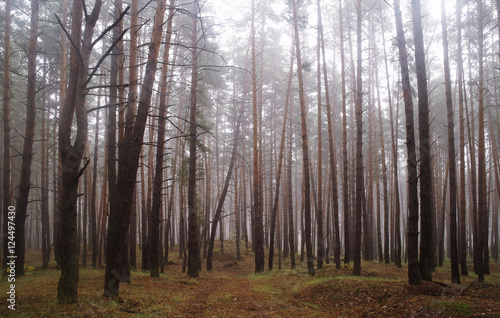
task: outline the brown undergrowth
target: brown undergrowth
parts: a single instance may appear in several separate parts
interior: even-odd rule
[[[282,270],[254,274],[253,255],[250,251],[243,254],[243,261],[237,262],[234,253],[234,244],[227,242],[224,256],[216,251],[213,272],[202,271],[199,278],[189,278],[182,270],[182,261],[176,258],[177,254],[172,253],[171,264],[158,279],[140,271],[133,271],[130,284],[121,284],[120,297],[118,301],[102,298],[104,269],[80,269],[79,294],[79,303],[74,305],[61,305],[56,302],[57,285],[60,273],[53,262],[48,270],[41,270],[40,253],[36,251],[28,251],[27,260],[35,269],[16,281],[16,312],[7,309],[6,293],[9,286],[4,277],[0,283],[0,291],[5,296],[0,305],[0,317],[27,317],[500,317],[500,263],[491,263],[491,274],[486,276],[486,282],[479,284],[474,274],[462,278],[462,285],[451,284],[449,266],[437,269],[433,276],[434,282],[425,282],[417,287],[408,285],[406,267],[398,269],[394,265],[375,262],[362,262],[362,277],[351,276],[353,270],[347,266],[337,269],[331,263],[318,270],[315,277],[308,277],[305,265],[299,264],[296,270],[289,270],[289,260],[283,260]]]

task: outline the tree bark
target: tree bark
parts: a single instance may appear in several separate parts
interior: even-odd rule
[[[160,98],[158,120],[157,150],[156,157],[156,165],[154,173],[153,193],[151,215],[151,231],[149,247],[150,269],[152,277],[159,277],[159,273],[160,261],[159,257],[161,248],[159,228],[160,226],[160,212],[162,204],[163,180],[163,172],[165,147],[165,130],[168,102],[170,98],[170,89],[167,93],[167,78],[169,71],[168,67],[169,63],[169,55],[172,30],[172,24],[174,12],[174,8],[175,0],[170,0],[169,7],[169,12],[166,32],[164,52],[160,80]]]
[[[426,189],[420,192],[420,259],[419,263],[422,280],[432,281],[432,261],[433,257],[432,248],[432,217],[434,209],[432,202],[432,179],[431,156],[431,140],[429,118],[429,106],[427,90],[427,80],[425,58],[425,53],[421,19],[420,0],[412,0],[412,14],[415,49],[415,58],[418,92],[419,153],[420,169],[419,180],[420,178],[420,189]]]
[[[464,116],[463,68],[462,53],[462,4],[461,6],[462,0],[457,0],[456,11],[457,35],[457,66],[458,88],[459,118],[459,134],[460,165],[459,169],[460,173],[460,195],[458,211],[459,211],[459,232],[458,249],[461,272],[462,276],[468,276],[467,261],[466,219],[466,214],[467,210],[466,199],[466,178],[465,169],[466,165],[465,160],[465,139]]]
[[[309,150],[309,145],[307,127],[306,121],[307,117],[305,94],[305,90],[303,78],[301,52],[299,32],[298,21],[298,10],[296,0],[292,0],[294,36],[296,50],[296,54],[298,75],[299,91],[300,108],[302,143],[303,165],[304,191],[304,228],[308,274],[313,277],[315,273],[314,271],[313,248],[311,240],[311,190]]]
[[[260,149],[258,141],[258,124],[257,89],[256,56],[255,33],[255,1],[252,0],[251,43],[252,81],[253,129],[253,212],[253,236],[254,240],[253,241],[255,256],[255,273],[263,272],[265,267],[264,250],[263,208],[262,191],[260,171],[261,171],[259,159],[260,155]]]
[[[16,276],[20,276],[24,275],[24,267],[26,243],[25,242],[25,222],[27,215],[27,211],[29,200],[29,194],[31,186],[31,168],[33,156],[33,148],[35,129],[36,103],[36,69],[37,47],[38,32],[39,10],[39,0],[31,0],[31,18],[30,35],[28,51],[28,63],[26,111],[26,122],[23,147],[21,169],[21,173],[16,211],[15,229],[16,251]]]
[[[65,100],[60,112],[59,149],[62,166],[61,211],[59,223],[59,230],[61,269],[61,277],[59,281],[57,298],[60,303],[75,303],[77,299],[77,290],[79,275],[78,267],[77,232],[77,190],[80,177],[86,165],[80,171],[80,164],[83,158],[87,140],[87,113],[85,107],[86,86],[88,78],[88,65],[93,46],[92,41],[93,32],[101,10],[102,1],[98,0],[94,5],[92,12],[85,20],[85,30],[82,36],[83,4],[76,0],[73,4],[73,15],[70,39],[73,44],[70,55],[70,76]],[[73,116],[76,112],[77,131],[74,143],[71,143],[71,136]]]
[[[114,298],[119,296],[119,287],[120,281],[128,280],[122,259],[126,257],[127,249],[126,244],[123,244],[127,236],[132,210],[132,203],[143,137],[148,115],[157,63],[157,59],[161,40],[162,29],[166,4],[166,0],[158,0],[153,26],[153,30],[142,88],[139,100],[139,105],[136,117],[132,108],[126,110],[124,146],[128,151],[126,156],[119,158],[117,182],[120,186],[117,190],[117,201],[116,208],[110,210],[108,227],[104,292],[105,297]]]
[[[478,150],[478,193],[477,238],[477,268],[478,282],[484,281],[485,269],[483,252],[487,247],[488,243],[487,230],[488,225],[486,221],[488,216],[487,185],[486,167],[485,144],[484,91],[484,80],[483,57],[484,53],[483,34],[483,4],[482,0],[477,0],[478,22],[478,58],[479,62],[478,69]]]
[[[446,93],[447,118],[448,134],[448,163],[450,183],[450,198],[449,202],[450,216],[450,233],[451,267],[452,282],[460,285],[460,277],[458,253],[457,230],[457,204],[456,200],[457,196],[456,173],[455,148],[454,125],[451,84],[448,48],[448,40],[445,5],[444,0],[441,0],[441,11],[442,34],[443,44],[444,66],[445,83]]]
[[[197,135],[196,131],[197,127],[197,95],[198,67],[198,51],[197,47],[198,39],[198,0],[193,1],[192,24],[191,71],[190,105],[189,138],[189,162],[188,197],[188,245],[189,249],[188,258],[188,275],[191,277],[198,277],[199,268],[198,261],[200,250],[199,233],[198,210],[196,204],[196,161]]]
[[[236,131],[234,137],[230,162],[224,184],[218,204],[215,212],[211,230],[210,237],[209,245],[207,255],[207,270],[210,271],[213,269],[212,262],[216,231],[220,218],[224,203],[230,183],[231,177],[233,172],[234,166],[236,159],[236,155],[237,146],[239,141],[240,129],[241,120],[244,113],[244,107],[241,107],[237,121],[236,127]]]
[[[285,99],[285,106],[283,116],[283,122],[282,127],[280,144],[278,162],[278,167],[276,177],[276,186],[274,198],[271,215],[270,238],[269,251],[268,266],[268,270],[272,270],[273,268],[274,249],[276,221],[278,209],[280,188],[281,182],[281,177],[283,161],[283,155],[285,143],[286,130],[287,124],[287,119],[289,104],[289,99],[292,81],[293,69],[293,47],[292,50],[292,54],[290,64],[290,68]]]
[[[10,79],[11,25],[11,12],[12,0],[6,0],[5,9],[4,44],[4,65],[3,88],[3,144],[3,163],[2,192],[2,197],[3,233],[8,233],[9,210],[9,206],[11,206],[10,181],[11,174],[10,157],[11,138],[10,113],[10,102],[11,96]],[[2,265],[2,269],[6,269],[8,261],[8,240],[6,235],[2,235],[2,246],[3,250]],[[3,276],[7,275],[7,271],[2,270]]]
[[[407,164],[408,174],[408,215],[407,246],[408,270],[409,284],[414,285],[421,284],[421,279],[420,270],[418,262],[418,206],[417,167],[414,124],[413,103],[412,99],[406,48],[406,42],[403,27],[399,0],[394,0],[395,16],[396,21],[397,37],[403,94],[405,107],[406,125]],[[398,215],[396,215],[396,228],[400,228],[397,223]]]
[[[357,0],[357,66],[356,71],[357,71],[355,115],[356,127],[356,173],[355,177],[356,181],[356,188],[355,195],[356,199],[355,210],[355,243],[353,259],[354,261],[353,275],[357,276],[361,276],[361,248],[362,214],[365,196],[364,181],[363,152],[363,142],[362,138],[363,132],[363,120],[362,115],[363,111],[362,106],[363,101],[362,82],[362,50],[361,41],[362,11],[361,0]]]
[[[342,1],[339,1],[339,16],[341,28],[340,37],[341,49],[340,47],[341,59],[341,74],[342,96],[343,129],[342,145],[343,175],[343,202],[344,224],[344,264],[349,264],[350,260],[350,227],[349,216],[350,218],[349,209],[349,188],[348,171],[347,128],[347,108],[346,89],[345,68],[344,45],[344,26],[342,12]]]

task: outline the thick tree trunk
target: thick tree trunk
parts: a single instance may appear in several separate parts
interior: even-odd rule
[[[408,173],[408,215],[407,238],[408,274],[410,285],[416,285],[421,284],[421,279],[420,270],[418,262],[418,204],[417,167],[414,124],[413,103],[412,99],[406,48],[406,42],[403,27],[399,0],[394,0],[395,14],[400,67],[405,108],[406,124],[407,165]],[[399,228],[398,219],[400,215],[396,215],[396,228]]]
[[[98,0],[94,5],[92,12],[85,20],[85,30],[82,35],[81,27],[83,16],[83,3],[77,1],[73,2],[73,17],[70,37],[73,43],[70,56],[70,76],[65,100],[60,112],[59,149],[63,169],[62,174],[61,212],[59,223],[59,230],[61,269],[61,277],[59,282],[57,299],[61,303],[75,303],[77,299],[77,289],[79,276],[78,265],[77,218],[77,193],[79,178],[83,173],[86,165],[80,171],[80,164],[83,158],[87,140],[87,113],[85,107],[86,85],[88,77],[88,65],[93,46],[92,41],[93,32],[101,10],[102,1]],[[73,144],[71,144],[71,136],[73,116],[76,112],[77,133]]]
[[[255,271],[256,273],[264,271],[265,264],[264,253],[264,240],[263,217],[263,203],[260,171],[261,171],[259,159],[260,155],[260,149],[258,141],[258,117],[257,96],[256,59],[255,30],[255,5],[254,0],[252,0],[251,52],[252,68],[252,84],[253,122],[253,203],[252,207],[253,213],[253,243],[255,255]]]
[[[419,173],[420,185],[420,189],[426,189],[420,192],[420,259],[419,263],[422,280],[432,281],[432,260],[434,256],[432,246],[432,219],[434,208],[432,202],[432,179],[431,156],[431,139],[429,119],[429,106],[427,90],[427,80],[425,58],[425,53],[421,19],[420,0],[412,0],[412,12],[413,28],[415,47],[415,60],[417,77],[418,93],[418,111],[419,133],[419,155],[420,169]]]
[[[104,291],[104,297],[119,297],[119,282],[128,280],[126,273],[127,269],[123,267],[123,260],[127,252],[127,245],[122,243],[126,240],[132,211],[132,203],[143,137],[148,115],[157,63],[157,59],[161,40],[162,29],[166,4],[166,0],[158,0],[154,21],[152,37],[149,46],[149,52],[136,118],[133,109],[128,108],[126,116],[124,146],[127,150],[127,155],[119,159],[119,169],[116,183],[121,185],[117,190],[117,200],[116,209],[110,210],[106,251],[106,265]]]
[[[198,210],[196,206],[196,170],[197,130],[197,95],[198,67],[198,52],[197,48],[198,36],[198,0],[193,1],[192,24],[192,45],[191,49],[192,57],[191,64],[192,70],[191,77],[190,100],[189,143],[189,157],[188,202],[188,244],[189,248],[188,259],[188,275],[191,277],[198,277],[199,267],[198,261],[200,250],[200,244],[198,214]]]

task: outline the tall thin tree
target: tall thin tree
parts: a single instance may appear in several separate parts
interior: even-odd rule
[[[303,76],[301,51],[298,21],[298,10],[296,0],[292,0],[293,22],[295,47],[296,54],[299,91],[301,126],[302,143],[304,190],[304,230],[307,259],[308,274],[314,277],[313,248],[311,238],[311,226],[312,222],[311,217],[311,186],[310,167],[309,144],[307,126],[307,114],[305,96],[305,89]]]
[[[441,0],[441,13],[442,35],[443,45],[444,67],[447,115],[448,141],[448,160],[450,195],[449,203],[450,225],[450,246],[452,282],[460,285],[460,278],[458,252],[457,233],[457,217],[456,213],[457,209],[457,196],[456,173],[454,123],[454,116],[452,100],[451,80],[449,63],[448,42],[448,34],[447,29],[445,4],[444,0]]]
[[[408,177],[408,209],[407,242],[408,274],[410,285],[416,285],[421,284],[421,278],[418,260],[418,220],[419,216],[418,211],[419,203],[418,199],[417,168],[413,106],[410,81],[409,77],[408,58],[406,47],[406,43],[399,0],[394,0],[394,5],[397,35],[397,41],[399,56],[399,62],[401,70],[401,75],[403,95],[405,107],[406,127],[407,163]]]

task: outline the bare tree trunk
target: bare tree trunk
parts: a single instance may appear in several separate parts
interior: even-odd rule
[[[48,144],[49,132],[47,128],[46,103],[46,95],[44,91],[42,114],[42,133],[41,137],[42,141],[41,158],[41,212],[42,234],[42,268],[46,269],[50,260],[50,253],[51,249],[50,244],[50,233],[49,210],[49,149]],[[46,76],[46,61],[44,58],[44,79]]]
[[[288,127],[289,131],[288,136],[288,144],[287,167],[287,182],[286,186],[287,200],[288,226],[288,242],[290,253],[291,269],[295,269],[296,265],[295,255],[296,253],[296,236],[294,233],[294,225],[293,202],[292,175],[292,141],[293,137],[292,128],[292,112],[289,112],[290,119],[288,122]]]
[[[408,171],[408,219],[407,242],[408,271],[409,283],[413,285],[421,284],[421,279],[420,270],[418,262],[418,204],[417,167],[414,124],[413,103],[412,99],[406,48],[406,42],[403,27],[399,0],[394,0],[395,15],[396,23],[398,48],[399,50],[399,61],[401,69],[402,85],[404,99],[406,120],[407,167]],[[398,219],[400,215],[396,215],[396,228],[399,229]]]
[[[77,290],[79,274],[78,267],[78,256],[76,231],[77,211],[77,191],[79,178],[85,169],[86,165],[80,171],[80,164],[83,158],[87,140],[87,113],[85,107],[86,84],[88,80],[88,65],[93,46],[92,41],[93,32],[100,13],[102,2],[97,0],[91,14],[85,19],[85,30],[82,36],[83,3],[76,0],[73,4],[73,15],[70,39],[73,44],[70,56],[70,76],[65,100],[60,112],[59,145],[59,150],[63,168],[62,173],[61,213],[59,223],[59,232],[61,259],[61,277],[59,282],[57,299],[61,303],[75,303],[77,299]],[[76,112],[77,131],[75,141],[71,143],[71,136],[73,116]]]
[[[307,117],[305,95],[305,89],[303,79],[301,53],[298,20],[298,12],[296,0],[292,1],[293,18],[294,36],[296,49],[297,67],[298,72],[299,94],[300,103],[301,123],[303,162],[304,194],[304,228],[308,274],[313,277],[315,273],[314,271],[313,248],[311,240],[311,195],[309,151],[309,145],[306,118]]]
[[[323,203],[323,184],[322,149],[322,113],[321,106],[322,102],[321,89],[321,58],[320,54],[321,34],[322,29],[321,24],[321,10],[320,1],[318,0],[317,5],[318,24],[317,33],[317,107],[318,125],[317,132],[318,136],[317,147],[318,156],[317,157],[317,171],[318,175],[317,186],[317,207],[316,211],[317,233],[317,268],[322,269],[325,252],[323,226],[324,220]],[[325,96],[329,96],[327,92]]]
[[[162,204],[162,199],[163,177],[165,135],[166,115],[166,111],[170,97],[169,92],[167,92],[167,78],[169,71],[168,67],[169,63],[169,55],[172,30],[172,24],[174,12],[174,8],[175,0],[170,0],[169,7],[169,12],[167,25],[163,60],[160,78],[160,98],[158,120],[158,133],[157,142],[156,165],[154,173],[153,193],[151,215],[151,231],[149,247],[150,269],[152,277],[159,277],[159,273],[160,261],[159,256],[161,249],[161,243],[159,230],[160,222],[160,212]]]
[[[467,263],[467,255],[466,224],[466,198],[465,151],[465,139],[464,116],[463,68],[462,53],[462,20],[461,15],[462,9],[461,0],[457,0],[456,11],[457,35],[457,66],[458,88],[459,118],[460,144],[459,142],[460,154],[460,181],[459,218],[459,240],[458,245],[459,251],[459,259],[461,270],[461,274],[464,276],[468,276]]]
[[[240,127],[242,117],[244,113],[244,107],[241,107],[237,121],[236,127],[236,131],[234,137],[232,151],[230,162],[222,191],[215,213],[212,225],[208,250],[207,257],[207,270],[212,270],[212,265],[213,251],[215,242],[215,238],[217,226],[220,220],[220,217],[229,186],[234,166],[236,159],[236,154],[237,146],[239,141]]]
[[[269,251],[268,266],[268,270],[272,270],[273,268],[274,249],[276,221],[278,209],[280,188],[281,182],[281,178],[283,159],[283,155],[285,143],[285,138],[287,123],[287,119],[289,104],[289,99],[292,81],[293,71],[293,47],[292,50],[292,54],[290,64],[290,68],[285,99],[285,106],[283,116],[283,120],[280,145],[277,174],[276,177],[276,186],[274,198],[271,215],[270,238]]]
[[[419,150],[420,172],[419,176],[420,182],[420,189],[427,189],[420,192],[420,260],[419,264],[422,280],[432,281],[432,217],[434,208],[432,202],[432,180],[431,157],[431,140],[429,120],[429,107],[427,89],[427,80],[425,60],[425,51],[423,41],[420,4],[420,0],[412,0],[412,14],[415,49],[415,56],[418,90],[418,101],[419,143]]]
[[[36,108],[36,68],[37,48],[39,12],[39,0],[31,0],[31,19],[30,36],[28,52],[28,75],[26,109],[26,122],[23,147],[21,169],[21,175],[19,187],[19,193],[16,210],[15,230],[16,248],[16,276],[20,276],[24,275],[24,265],[26,244],[25,241],[25,222],[27,215],[27,211],[29,200],[29,195],[31,184],[31,167],[33,155],[33,150]]]
[[[126,239],[130,223],[133,195],[135,189],[136,177],[144,132],[148,115],[157,63],[157,59],[161,40],[162,29],[166,4],[166,0],[158,0],[153,26],[153,31],[149,49],[147,64],[136,117],[133,109],[126,109],[124,148],[128,150],[127,155],[119,159],[119,169],[116,183],[121,185],[117,190],[117,200],[116,209],[110,209],[106,253],[106,265],[104,291],[104,296],[114,298],[119,296],[119,287],[120,281],[127,281],[127,268],[123,267],[123,260],[126,256],[127,246],[123,243]]]
[[[444,0],[441,0],[441,11],[442,35],[443,43],[444,67],[446,94],[448,137],[448,163],[450,182],[450,199],[449,203],[450,215],[450,234],[451,266],[452,282],[460,285],[460,278],[458,252],[457,231],[457,215],[456,217],[457,205],[456,199],[457,197],[456,172],[455,149],[454,126],[453,111],[452,98],[451,83],[449,63],[448,44],[448,38],[446,20],[446,16]]]
[[[10,183],[11,170],[10,161],[11,134],[10,117],[10,101],[11,97],[10,78],[11,26],[11,12],[12,0],[6,0],[5,9],[4,44],[4,65],[3,88],[3,160],[2,197],[2,210],[3,220],[2,229],[3,233],[8,233],[9,210],[9,206],[11,206]],[[8,243],[9,241],[6,235],[1,235],[3,252],[2,263],[2,269],[7,268],[8,258]],[[2,271],[4,276],[7,275],[7,271]]]
[[[197,125],[197,98],[196,94],[198,77],[198,52],[197,48],[198,36],[198,0],[193,1],[192,24],[192,45],[191,49],[192,57],[191,64],[192,69],[191,78],[190,101],[189,144],[189,169],[188,192],[188,243],[189,247],[188,262],[188,275],[191,277],[198,277],[199,268],[198,261],[200,250],[199,233],[198,210],[196,206],[196,161],[197,135],[196,131]]]
[[[253,120],[253,206],[253,243],[255,255],[255,271],[256,273],[264,271],[265,264],[264,253],[263,211],[262,188],[260,181],[261,179],[260,172],[261,170],[259,160],[260,147],[258,145],[258,124],[257,89],[256,66],[255,23],[255,5],[254,0],[252,0],[251,52],[252,66],[252,84]]]
[[[341,28],[340,35],[341,49],[340,47],[341,59],[341,74],[342,96],[343,129],[342,147],[343,157],[343,191],[343,202],[344,224],[344,264],[349,264],[350,260],[350,227],[349,216],[350,218],[349,209],[349,185],[348,178],[347,133],[347,116],[346,103],[347,105],[346,96],[345,62],[344,51],[344,24],[342,14],[342,1],[339,1],[339,16]]]
[[[363,111],[362,106],[362,57],[361,36],[362,14],[361,0],[357,0],[357,69],[356,67],[357,72],[355,116],[356,124],[356,189],[355,194],[356,198],[355,213],[355,243],[353,259],[354,261],[354,266],[353,273],[356,277],[361,275],[361,241],[362,221],[361,219],[364,202],[364,179],[363,156],[363,142],[362,138],[363,130],[362,126],[363,122],[362,115]]]
[[[483,52],[484,48],[483,39],[483,4],[482,0],[477,0],[478,24],[478,58],[479,62],[478,69],[478,147],[478,208],[477,222],[478,242],[477,256],[478,282],[484,281],[485,268],[483,252],[487,247],[487,229],[488,225],[486,221],[488,213],[486,163],[485,148],[485,137],[484,98],[484,85]]]

